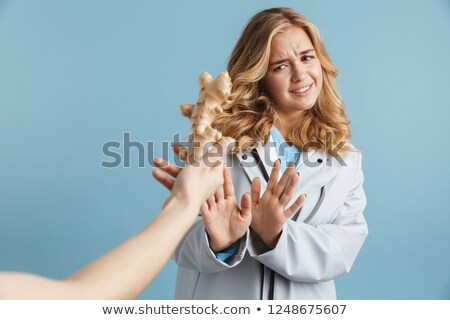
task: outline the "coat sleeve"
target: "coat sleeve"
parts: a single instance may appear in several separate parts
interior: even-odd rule
[[[305,223],[288,220],[285,224],[276,247],[271,250],[261,250],[260,242],[251,234],[248,250],[251,256],[260,262],[291,281],[310,282],[327,281],[350,271],[353,263],[368,233],[367,225],[363,215],[363,211],[366,205],[366,199],[363,187],[363,174],[361,166],[361,156],[358,152],[353,181],[342,206],[337,216],[332,223],[312,226]]]
[[[196,221],[177,248],[172,256],[178,266],[182,267],[202,273],[211,273],[223,271],[231,268],[239,264],[244,257],[248,240],[248,231],[240,240],[239,247],[236,253],[224,261],[217,259],[214,253],[210,248],[207,234],[202,221],[201,216],[199,216]]]

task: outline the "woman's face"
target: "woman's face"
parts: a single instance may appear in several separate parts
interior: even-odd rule
[[[298,27],[292,26],[287,29],[283,32],[276,34],[272,40],[270,53],[269,66],[267,71],[262,81],[263,86],[275,104],[275,108],[279,116],[283,119],[290,120],[295,113],[312,108],[317,100],[322,87],[323,80],[321,64],[316,55],[313,45],[304,30]]]

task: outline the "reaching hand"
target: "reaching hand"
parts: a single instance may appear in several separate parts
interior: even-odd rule
[[[174,178],[177,178],[178,174],[183,170],[172,163],[167,161],[160,158],[154,158],[154,165]],[[176,180],[172,179],[168,176],[164,174],[159,170],[153,170],[152,173],[153,177],[170,191],[171,191]],[[173,148],[175,154],[178,155],[180,151],[181,147],[179,144],[175,144]]]
[[[178,174],[183,170],[174,164],[168,161],[164,160],[160,158],[155,158],[154,161],[155,166],[159,168],[161,170],[153,170],[152,173],[153,177],[160,183],[170,191],[171,191],[176,180],[173,179],[168,176],[161,171],[165,172],[174,178],[177,178]]]
[[[261,187],[259,178],[255,178],[252,182],[251,188],[252,218],[251,227],[254,232],[262,239],[265,244],[271,248],[275,247],[281,233],[284,223],[300,208],[304,201],[306,195],[300,195],[294,203],[287,209],[285,209],[293,194],[298,183],[299,177],[295,172],[295,168],[293,165],[288,167],[282,176],[279,182],[277,182],[280,170],[280,162],[276,161],[271,174],[265,191],[260,199],[260,193]]]
[[[238,207],[234,191],[234,188],[229,170],[225,165],[224,172],[224,182],[223,187],[219,187],[213,196],[210,197],[201,207],[204,225],[209,237],[210,248],[215,252],[219,252],[226,248],[239,239],[246,233],[251,221],[251,200],[248,194],[243,196],[241,200],[241,209]]]
[[[208,198],[201,208],[203,221],[209,237],[211,250],[218,252],[227,247],[239,239],[246,233],[251,221],[251,199],[249,194],[244,194],[241,200],[241,209],[239,209],[235,196],[234,189],[229,169],[224,167],[224,185],[216,190],[215,194]],[[172,163],[161,159],[155,159],[154,164],[175,179],[182,170]],[[153,175],[158,182],[165,186],[168,190],[172,190],[175,180],[158,170],[154,170]],[[176,147],[174,152],[177,153]]]
[[[224,168],[223,161],[223,155],[217,155],[216,152],[214,156],[209,152],[199,161],[192,164],[187,164],[185,169],[182,170],[170,162],[160,161],[155,161],[156,165],[169,174],[178,179],[174,180],[154,169],[153,173],[154,177],[165,186],[172,191],[171,195],[164,205],[165,206],[171,197],[177,197],[189,204],[193,204],[199,207],[203,203],[213,194],[213,192],[223,185],[223,172]]]

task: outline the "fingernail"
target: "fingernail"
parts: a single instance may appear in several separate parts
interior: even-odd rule
[[[301,174],[298,172],[296,172],[297,176],[299,176]]]
[[[162,162],[162,159],[158,157],[156,158],[154,158],[154,162]]]

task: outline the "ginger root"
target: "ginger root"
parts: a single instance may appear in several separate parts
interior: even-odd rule
[[[189,139],[190,149],[181,149],[179,155],[181,160],[197,161],[202,158],[207,151],[207,148],[216,144],[221,145],[219,147],[228,149],[225,152],[229,151],[234,145],[235,139],[228,137],[224,137],[221,132],[211,126],[212,123],[218,114],[223,112],[223,106],[231,92],[231,80],[227,72],[221,73],[217,78],[213,80],[211,75],[204,71],[199,78],[199,83],[200,91],[196,105],[186,104],[181,104],[181,113],[190,119],[191,125],[191,133]]]

